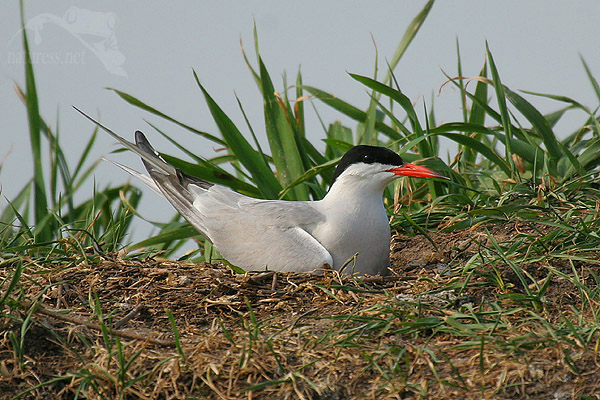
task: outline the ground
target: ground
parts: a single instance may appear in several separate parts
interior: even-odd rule
[[[600,398],[600,371],[597,333],[592,328],[584,338],[581,329],[568,329],[574,318],[596,320],[580,289],[564,276],[580,270],[580,280],[594,279],[594,265],[556,261],[527,264],[523,273],[535,281],[530,287],[543,287],[537,299],[521,286],[521,276],[509,261],[470,269],[470,263],[491,240],[502,244],[520,234],[542,235],[546,232],[512,223],[488,225],[454,233],[432,232],[429,237],[396,235],[392,241],[392,277],[346,277],[329,272],[322,276],[270,272],[237,274],[224,266],[170,261],[158,258],[126,259],[117,254],[99,255],[89,251],[86,256],[34,258],[24,265],[19,287],[12,291],[9,303],[21,308],[2,315],[0,355],[0,396],[7,399],[22,393],[24,398],[55,399],[92,398],[156,399],[195,398],[234,399],[349,399],[424,398],[447,399],[549,399]],[[8,278],[18,263],[4,260],[1,275]],[[4,279],[4,294],[10,280]]]

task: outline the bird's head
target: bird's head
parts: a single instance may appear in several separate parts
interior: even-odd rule
[[[402,176],[447,179],[444,175],[425,167],[405,162],[398,154],[391,150],[383,147],[363,145],[359,145],[352,148],[346,152],[340,161],[336,169],[331,183],[330,188],[337,182],[347,182],[355,185],[366,186],[385,187],[395,179]]]

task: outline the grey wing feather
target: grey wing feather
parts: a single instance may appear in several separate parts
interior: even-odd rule
[[[197,212],[205,216],[204,223],[211,240],[224,257],[234,264],[247,269],[259,270],[267,268],[272,270],[309,272],[318,269],[322,269],[324,264],[333,265],[333,259],[329,252],[309,233],[314,226],[324,221],[324,216],[305,202],[288,202],[272,200],[261,200],[249,198],[224,187],[216,185],[195,199],[194,207]]]
[[[193,206],[197,190],[205,191],[214,185],[213,184],[195,177],[188,175],[166,163],[151,146],[142,132],[136,131],[135,135],[137,148],[149,156],[150,160],[149,162],[146,157],[141,158],[143,163],[162,194],[175,208],[193,227],[210,240],[210,236],[203,222],[202,216],[197,213]],[[164,173],[166,172],[172,169],[174,173]]]
[[[164,197],[160,189],[156,184],[152,178],[148,176],[143,174],[115,161],[109,160],[102,158],[105,160],[122,169],[134,177],[138,179],[159,195],[162,197]]]

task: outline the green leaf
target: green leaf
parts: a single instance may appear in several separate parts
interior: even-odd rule
[[[33,181],[29,181],[17,195],[9,202],[12,206],[4,209],[0,215],[0,225],[9,225],[13,222],[16,217],[14,210],[19,210],[23,206],[24,210],[28,207],[22,205],[27,205],[31,194],[32,182]]]
[[[84,164],[88,157],[95,142],[97,135],[98,131],[98,127],[96,126],[93,131],[92,135],[78,161],[72,175],[72,179],[75,180],[78,176],[81,171]]]
[[[315,96],[320,100],[331,107],[345,115],[359,122],[365,122],[367,118],[367,113],[338,98],[331,94],[310,86],[303,86],[303,88]],[[397,131],[380,121],[375,121],[375,128],[380,132],[394,140],[399,140],[403,138]]]
[[[434,3],[434,0],[429,0],[423,8],[411,22],[407,28],[389,63],[389,69],[384,81],[385,83],[389,83],[391,79],[393,71],[397,65],[410,44],[423,24],[431,9]]]
[[[469,117],[469,123],[474,124],[483,125],[485,121],[485,110],[480,104],[487,104],[488,89],[487,91],[488,85],[483,81],[478,80],[476,86],[474,97],[480,101],[477,102],[473,101],[471,107],[471,111]],[[487,63],[485,61],[479,76],[483,77],[487,77]]]
[[[145,122],[162,136],[171,143],[175,146],[181,151],[194,160],[199,163],[202,163],[202,158],[198,156],[189,150],[187,146],[182,145],[173,139],[166,133],[150,122],[145,120]]]
[[[212,141],[221,145],[226,146],[226,142],[217,137],[206,132],[201,131],[196,129],[173,118],[165,114],[150,106],[136,98],[128,94],[113,88],[107,88],[114,92],[118,95],[124,100],[130,104],[158,116],[186,129],[194,133],[204,137]]]
[[[589,67],[584,58],[580,55],[580,58],[591,84],[598,99],[599,101],[600,99],[600,86],[598,82],[593,75]]]
[[[302,88],[302,77],[301,72],[299,67],[296,80],[296,100],[294,106],[294,115],[298,124],[300,135],[304,138],[306,137],[305,132],[306,127],[305,126],[304,101],[303,96],[304,96]]]
[[[23,1],[20,4],[21,22],[21,26],[25,60],[25,77],[26,85],[25,100],[29,125],[30,141],[33,159],[34,179],[34,197],[35,223],[38,224],[48,215],[48,201],[46,195],[44,172],[42,166],[41,137],[42,127],[36,86],[32,60],[28,42],[24,16]],[[42,241],[50,240],[52,236],[52,225],[47,228],[39,232],[39,239]]]
[[[461,106],[463,117],[463,122],[468,122],[468,117],[467,113],[468,113],[466,100],[466,96],[464,94],[465,89],[464,84],[462,79],[458,79],[458,84],[460,89],[461,97]],[[457,72],[459,77],[463,77],[462,66],[462,62],[460,52],[460,47],[458,37],[456,37],[455,42],[456,42],[457,64]]]
[[[208,105],[210,111],[219,129],[225,140],[226,144],[241,163],[250,173],[262,194],[266,198],[275,199],[282,188],[280,184],[263,157],[255,150],[251,146],[231,120],[222,110],[203,87],[194,70],[194,76],[198,85],[203,93]]]
[[[585,171],[589,171],[599,165],[600,165],[600,139],[595,139],[587,145],[585,150],[578,156],[579,168],[583,168]],[[569,177],[576,172],[578,172],[578,165],[572,164],[567,170],[564,177]]]
[[[175,157],[162,153],[161,156],[170,164],[180,169],[188,174],[208,181],[226,186],[246,195],[254,197],[259,197],[261,192],[254,186],[237,178],[226,171],[206,161],[202,160],[197,164],[190,163]]]
[[[11,274],[11,273],[7,273],[6,277],[3,280],[2,285],[4,293],[0,301],[0,310],[4,311],[4,305],[9,297],[12,293],[14,289],[18,286],[22,272],[24,269],[23,262],[22,258],[16,265],[15,269],[12,271],[12,278],[7,286],[6,284]]]
[[[548,122],[540,112],[536,109],[526,100],[515,92],[511,91],[508,87],[504,87],[504,92],[509,100],[533,126],[542,138],[551,161],[555,164],[561,157],[561,151],[557,140]]]
[[[317,175],[322,173],[327,170],[332,170],[339,161],[341,157],[339,157],[326,162],[326,163],[313,167],[307,171],[299,177],[293,181],[286,187],[282,191],[280,194],[280,197],[283,197],[289,190],[295,186],[307,181]]]
[[[471,109],[468,117],[468,121],[470,124],[483,126],[485,122],[486,111],[479,103],[487,103],[488,89],[488,84],[481,80],[477,80],[475,91],[473,95],[479,101],[471,100]],[[462,157],[464,163],[471,165],[476,162],[476,152],[468,148],[461,148],[462,152],[463,152]],[[475,134],[473,138],[484,143],[489,147],[492,145],[485,135]],[[483,77],[487,77],[487,65],[484,60],[484,64],[480,72],[479,76]],[[463,89],[463,85],[460,85],[462,96],[465,100],[465,103],[469,94]]]
[[[569,104],[576,108],[580,109],[589,115],[591,120],[590,122],[594,124],[597,132],[600,132],[600,124],[595,116],[595,113],[590,110],[590,109],[583,105],[579,102],[567,96],[546,94],[522,90],[523,93],[532,94],[530,95],[538,96],[551,99]]]
[[[448,138],[482,155],[502,169],[509,178],[511,174],[509,165],[492,149],[486,146],[481,142],[468,136],[455,133],[445,132],[444,130],[444,124],[438,128],[431,131],[432,134],[440,135]]]
[[[486,43],[486,52],[490,66],[490,70],[496,95],[496,97],[500,111],[501,120],[507,140],[505,142],[505,154],[512,171],[516,171],[512,157],[511,140],[512,142],[512,127],[506,102],[504,87],[501,82],[495,63],[487,42]]]
[[[336,121],[330,125],[327,131],[327,139],[322,139],[327,145],[325,152],[327,159],[332,159],[336,157],[340,157],[353,146],[352,142],[353,138],[352,130],[342,125],[341,121]]]
[[[284,104],[280,104],[276,95],[274,87],[262,59],[259,59],[260,69],[260,74],[264,104],[265,127],[270,146],[273,161],[278,173],[279,180],[283,186],[287,186],[295,179],[301,176],[304,172],[304,168],[297,139],[293,128],[290,123],[288,110]],[[308,189],[304,186],[294,186],[291,190],[292,195],[290,199],[299,200],[309,200]]]
[[[354,74],[350,74],[351,77],[368,87],[384,95],[389,97],[401,106],[407,114],[413,128],[418,136],[423,136],[425,133],[420,124],[415,110],[409,98],[398,90],[372,79],[371,78]],[[426,158],[434,156],[433,151],[428,141],[422,141],[419,145],[419,151],[422,157]]]

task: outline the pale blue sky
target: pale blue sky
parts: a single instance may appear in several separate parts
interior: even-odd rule
[[[190,70],[195,69],[205,87],[242,130],[246,130],[233,93],[238,94],[257,132],[262,132],[262,101],[240,53],[240,36],[248,53],[253,55],[253,18],[258,26],[261,54],[278,89],[282,90],[281,75],[286,70],[291,84],[300,65],[305,83],[330,92],[358,106],[365,107],[369,99],[363,87],[348,76],[346,72],[373,75],[376,43],[380,70],[385,72],[385,60],[390,58],[408,24],[426,1],[318,1],[296,2],[274,1],[126,1],[107,0],[102,2],[29,0],[25,2],[26,21],[32,29],[30,36],[43,118],[54,126],[59,115],[61,141],[74,164],[94,128],[71,109],[71,104],[99,117],[108,126],[129,138],[137,128],[146,132],[155,146],[175,155],[181,155],[142,120],[146,118],[202,156],[215,155],[212,144],[127,104],[104,87],[113,87],[130,93],[172,116],[202,130],[217,132]],[[600,53],[598,49],[600,4],[597,0],[569,2],[555,0],[503,1],[438,1],[396,71],[402,90],[414,101],[430,100],[433,93],[438,122],[461,118],[457,93],[449,84],[437,95],[445,79],[440,69],[456,76],[456,38],[460,42],[464,75],[475,76],[484,61],[485,41],[489,43],[504,83],[510,87],[571,96],[594,110],[598,103],[578,56],[583,55],[596,77],[600,80]],[[3,163],[0,175],[3,196],[12,197],[32,175],[26,112],[12,89],[13,82],[24,85],[18,0],[4,3],[0,27],[0,98],[2,122],[0,156]],[[174,214],[153,194],[148,192],[141,211],[163,221]],[[99,187],[128,180],[124,173],[105,163],[95,176]],[[95,159],[116,149],[113,139],[100,135],[94,154]],[[310,137],[317,141],[324,135],[312,112],[307,126]],[[585,116],[575,114],[556,128],[567,135]],[[140,169],[140,163],[133,155],[121,154],[109,157]],[[321,104],[316,104],[327,124],[341,116]],[[544,111],[556,110],[560,105],[533,97],[532,102]],[[150,226],[138,226],[144,238]],[[354,129],[355,123],[342,119]]]

